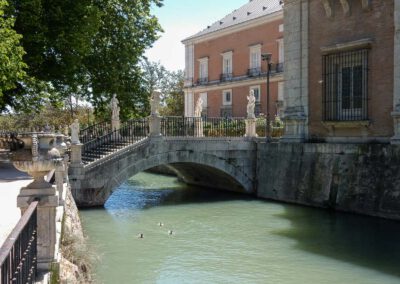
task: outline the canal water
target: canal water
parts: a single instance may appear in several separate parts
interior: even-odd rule
[[[253,199],[243,195],[191,187],[182,184],[172,177],[142,173],[133,177],[115,191],[103,209],[83,210],[81,216],[90,244],[100,257],[100,261],[96,264],[96,278],[99,283],[271,283],[319,283],[363,283],[400,283],[400,222],[396,222],[347,214],[339,214],[320,210]],[[142,232],[144,239],[136,237]]]

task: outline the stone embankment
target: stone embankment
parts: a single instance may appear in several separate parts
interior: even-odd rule
[[[289,144],[282,143],[273,144],[259,143],[257,154],[257,195],[262,198],[330,209],[400,220],[400,147],[395,145],[377,144]]]

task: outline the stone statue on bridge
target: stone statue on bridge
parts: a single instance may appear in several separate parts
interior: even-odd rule
[[[196,103],[194,115],[196,116],[194,117],[201,117],[202,110],[203,106],[203,101],[201,97],[199,97]]]
[[[116,94],[114,94],[112,99],[111,102],[112,116],[112,120],[119,120],[119,115],[120,111],[119,102],[116,96]]]
[[[256,99],[254,95],[254,90],[250,90],[250,92],[249,96],[247,96],[248,101],[247,108],[247,118],[250,119],[255,119],[255,112],[254,114]]]
[[[151,115],[154,116],[159,116],[159,110],[161,98],[161,92],[157,90],[153,91],[151,99]]]
[[[80,144],[79,137],[80,128],[78,119],[75,119],[73,123],[70,125],[71,133],[71,143],[74,144]]]

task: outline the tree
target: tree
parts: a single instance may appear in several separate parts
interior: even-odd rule
[[[183,89],[184,83],[184,71],[169,71],[158,62],[151,62],[146,59],[142,61],[143,76],[142,85],[149,97],[150,97],[154,90],[160,90],[163,95],[162,100],[163,105],[160,111],[161,114],[167,116],[179,116],[183,115],[184,103],[183,99],[184,95]]]
[[[34,104],[44,104],[42,100],[46,99],[54,104],[62,101],[72,94],[90,101],[99,113],[105,110],[113,94],[116,93],[121,104],[121,116],[128,116],[132,113],[140,112],[143,107],[145,94],[140,83],[141,70],[138,64],[145,50],[158,38],[158,34],[162,31],[157,19],[149,13],[152,4],[162,7],[162,0],[140,0],[136,1],[116,0],[50,0],[12,0],[7,15],[16,17],[15,28],[23,37],[21,42],[26,52],[24,59],[29,68],[27,71],[28,79],[18,84],[16,88],[6,94],[7,98],[6,104],[16,109],[27,110]],[[0,105],[0,110],[6,107]]]
[[[26,65],[23,61],[22,58],[24,54],[24,50],[20,44],[21,35],[17,34],[13,28],[15,19],[10,17],[6,18],[4,15],[4,10],[8,3],[4,0],[0,0],[0,110],[2,105],[5,105],[4,92],[16,87],[16,82],[21,80],[25,77],[26,73],[25,74]]]

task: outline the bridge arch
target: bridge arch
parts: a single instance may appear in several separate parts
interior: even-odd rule
[[[112,191],[135,174],[162,165],[171,165],[187,183],[241,192],[250,194],[254,192],[254,165],[255,151],[253,143],[249,143],[244,146],[239,143],[231,145],[234,149],[227,149],[227,141],[207,141],[210,143],[177,143],[163,140],[161,141],[144,143],[132,151],[128,151],[122,155],[106,161],[100,166],[86,168],[84,179],[79,190],[74,190],[74,196],[79,206],[88,206],[103,205],[112,193]]]

